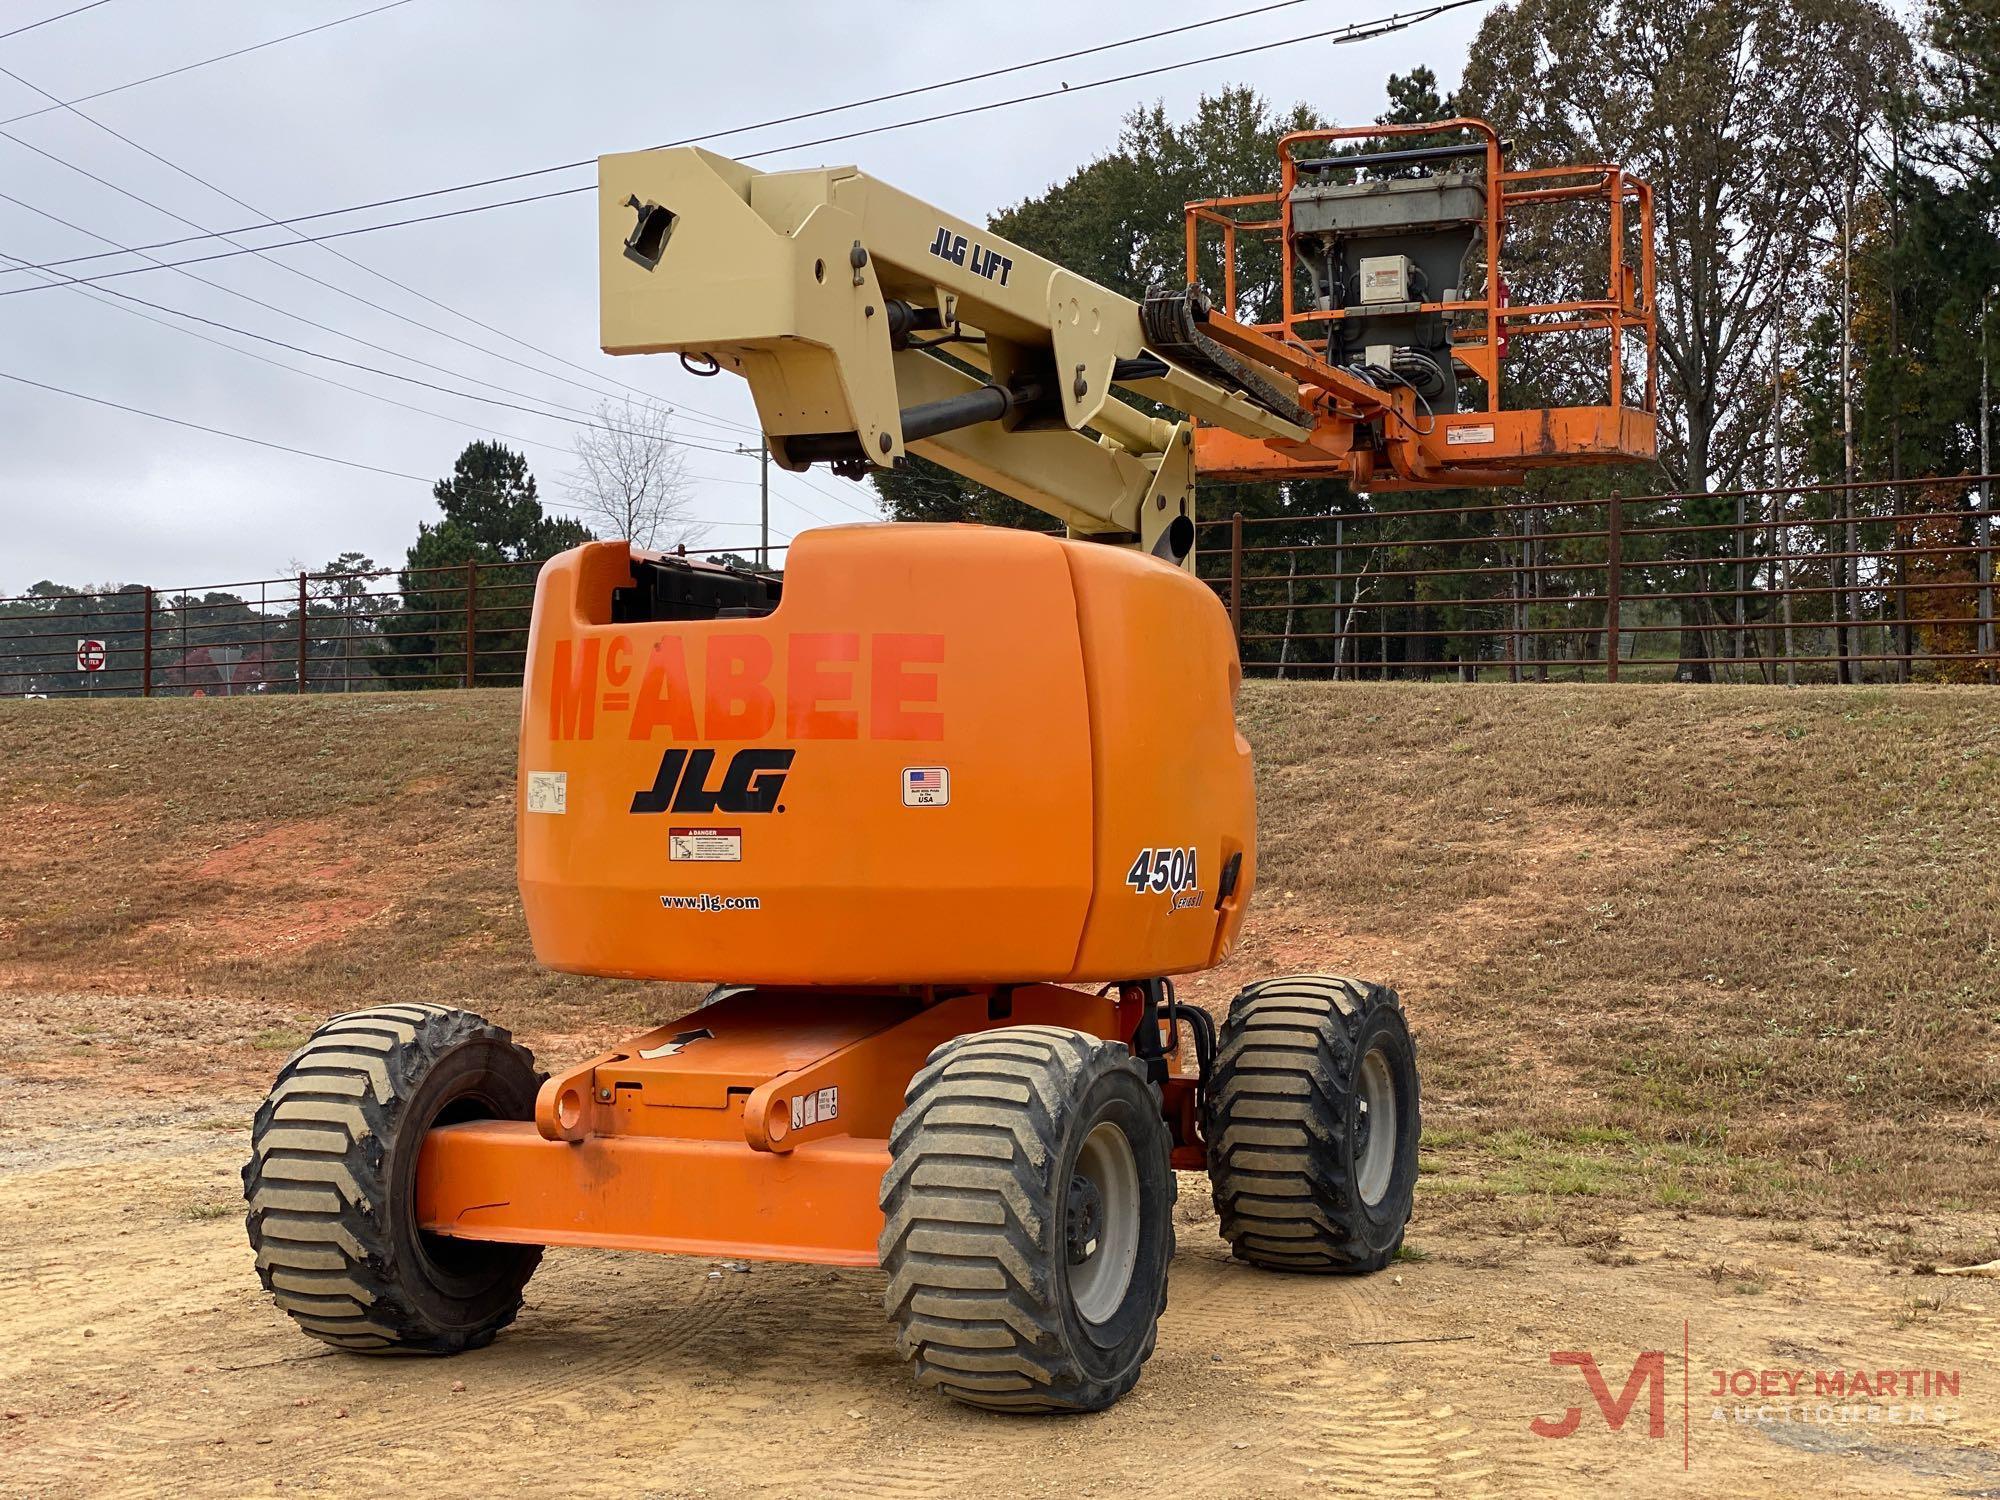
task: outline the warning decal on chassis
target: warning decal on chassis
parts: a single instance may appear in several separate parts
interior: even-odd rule
[[[669,857],[671,861],[716,862],[734,862],[742,859],[742,831],[740,827],[670,827],[669,832]]]
[[[839,1109],[839,1089],[835,1086],[790,1097],[790,1121],[792,1129],[801,1129],[837,1118]]]

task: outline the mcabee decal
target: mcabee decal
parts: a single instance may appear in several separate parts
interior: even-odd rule
[[[552,740],[593,740],[599,735],[599,715],[627,715],[625,738],[644,742],[663,732],[676,742],[762,740],[781,728],[786,741],[857,739],[934,742],[944,737],[937,670],[946,655],[943,635],[913,633],[803,632],[780,638],[759,634],[662,635],[643,656],[630,634],[616,633],[554,642],[547,698]]]

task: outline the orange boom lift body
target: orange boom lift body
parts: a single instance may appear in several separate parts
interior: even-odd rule
[[[700,1009],[542,1079],[504,1033],[464,1012],[395,1005],[336,1019],[290,1062],[262,1112],[246,1183],[265,1282],[311,1333],[344,1347],[450,1351],[483,1342],[513,1316],[541,1245],[580,1245],[886,1267],[889,1314],[921,1380],[977,1405],[1094,1409],[1129,1388],[1152,1345],[1172,1245],[1170,1168],[1209,1169],[1224,1233],[1243,1260],[1310,1271],[1373,1270],[1393,1256],[1408,1214],[1419,1120],[1412,1046],[1394,993],[1335,975],[1286,976],[1246,988],[1222,1025],[1174,997],[1172,978],[1218,965],[1236,942],[1257,877],[1252,759],[1232,714],[1241,671],[1226,612],[1192,570],[1196,471],[1242,478],[1311,474],[1409,486],[1509,482],[1529,466],[1650,452],[1650,372],[1591,410],[1504,412],[1497,396],[1505,337],[1554,316],[1650,346],[1650,244],[1617,217],[1645,192],[1606,167],[1580,178],[1613,215],[1613,290],[1605,300],[1510,309],[1493,265],[1514,203],[1559,191],[1503,166],[1500,143],[1476,121],[1444,124],[1475,137],[1428,186],[1337,182],[1297,153],[1340,132],[1286,139],[1278,193],[1191,206],[1188,231],[1222,227],[1224,310],[1181,288],[1131,301],[850,169],[765,174],[695,149],[604,158],[600,194],[603,345],[614,353],[662,352],[748,380],[774,461],[856,475],[918,453],[1058,517],[1066,536],[923,524],[837,527],[801,535],[781,577],[592,542],[543,567],[526,661],[516,810],[521,894],[538,961],[563,972],[715,984]],[[1237,322],[1233,252],[1242,234],[1276,234],[1286,268],[1276,321]],[[1395,280],[1396,300],[1346,298],[1354,277]],[[1190,415],[1163,419],[1126,395]]]
[[[624,543],[592,543],[544,568],[528,656],[518,820],[521,887],[538,960],[557,970],[666,980],[754,974],[758,982],[544,1083],[533,1123],[483,1122],[433,1132],[419,1185],[425,1226],[443,1234],[874,1265],[883,1221],[877,1196],[905,1086],[939,1041],[984,1027],[1048,1023],[1125,1041],[1140,1027],[1144,997],[1062,987],[1199,971],[1221,961],[1239,930],[1255,873],[1250,749],[1233,727],[1237,653],[1215,597],[1188,574],[1126,550],[959,526],[860,527],[808,532],[795,546],[780,605],[763,618],[615,624],[613,595],[632,588],[635,559]],[[1166,1093],[1183,1129],[1178,1164],[1202,1166],[1190,1079],[1170,1057]],[[1159,890],[1127,882],[1139,850],[1165,849]],[[546,776],[564,778],[564,811],[535,812],[529,789]],[[1135,654],[1135,640],[1174,644]]]

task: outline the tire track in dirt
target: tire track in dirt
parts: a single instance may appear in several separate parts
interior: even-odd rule
[[[1233,1258],[1217,1232],[1216,1220],[1211,1215],[1205,1223],[1176,1225],[1181,1245],[1171,1267],[1168,1308],[1162,1331],[1170,1330],[1179,1338],[1202,1342],[1232,1342],[1269,1317],[1274,1304],[1282,1304],[1288,1313],[1306,1313],[1335,1342],[1396,1336],[1398,1329],[1378,1278],[1294,1273],[1261,1269]]]
[[[1179,1346],[1225,1351],[1211,1358],[1209,1377],[1243,1404],[1277,1404],[1288,1415],[1174,1459],[1175,1484],[1191,1493],[1234,1493],[1248,1472],[1279,1477],[1287,1487],[1303,1483],[1338,1493],[1427,1496],[1445,1493],[1472,1496],[1493,1492],[1493,1466],[1461,1416],[1420,1389],[1401,1390],[1352,1346],[1412,1334],[1393,1305],[1393,1278],[1290,1275],[1249,1267],[1216,1243],[1176,1257],[1174,1288],[1162,1334]],[[1196,1239],[1210,1222],[1182,1229],[1184,1240]]]
[[[946,1403],[913,1389],[882,1310],[883,1279],[878,1272],[756,1265],[727,1329],[718,1326],[698,1352],[703,1362],[702,1384],[714,1393],[700,1405],[701,1424],[678,1441],[671,1457],[691,1484],[705,1481],[723,1493],[930,1496],[973,1481],[997,1454],[985,1450],[972,1462],[965,1451],[930,1453],[923,1429]],[[833,1412],[802,1410],[800,1395],[808,1390],[834,1403]],[[910,1452],[910,1428],[925,1438]]]
[[[531,1435],[545,1420],[571,1432],[604,1419],[615,1395],[623,1394],[651,1369],[673,1356],[699,1352],[704,1338],[726,1324],[741,1295],[736,1288],[699,1273],[673,1278],[648,1305],[635,1305],[629,1287],[601,1287],[602,1295],[579,1297],[569,1284],[523,1325],[503,1331],[505,1361],[511,1373],[532,1371],[527,1378],[503,1383],[481,1378],[484,1350],[446,1362],[382,1360],[336,1354],[331,1357],[358,1386],[349,1406],[373,1405],[371,1387],[385,1383],[377,1375],[412,1363],[438,1371],[438,1384],[463,1382],[468,1390],[449,1396],[452,1432],[511,1430]],[[397,1402],[402,1410],[386,1407],[312,1437],[286,1442],[289,1463],[330,1478],[341,1493],[361,1493],[380,1466],[384,1447],[413,1449],[444,1462],[452,1450],[426,1447],[438,1428],[437,1414],[418,1402]],[[587,1275],[577,1278],[587,1286],[610,1278]],[[279,1337],[303,1338],[287,1326]]]
[[[1492,1470],[1461,1417],[1417,1391],[1395,1395],[1384,1378],[1324,1348],[1324,1329],[1334,1328],[1343,1342],[1385,1328],[1383,1301],[1362,1279],[1276,1276],[1231,1261],[1224,1246],[1201,1243],[1203,1226],[1186,1226],[1173,1284],[1159,1350],[1138,1390],[1112,1414],[1059,1424],[1061,1435],[1135,1414],[1152,1436],[1139,1447],[1086,1440],[1096,1478],[1138,1491],[1151,1490],[1168,1474],[1178,1495],[1234,1495],[1308,1483],[1335,1493],[1416,1495],[1489,1493]],[[759,1494],[904,1497],[1011,1490],[1049,1458],[1049,1425],[970,1411],[909,1387],[900,1362],[889,1353],[874,1278],[841,1272],[841,1291],[810,1313],[789,1296],[739,1308],[745,1341],[769,1349],[775,1323],[796,1326],[819,1350],[815,1365],[836,1382],[845,1366],[850,1397],[875,1419],[866,1443],[835,1432],[809,1465],[799,1462],[803,1435],[790,1426],[784,1399],[761,1393],[782,1380],[792,1344],[778,1344],[779,1356],[729,1365],[729,1398],[702,1409],[703,1432],[674,1452],[690,1482],[721,1472],[757,1475],[750,1489]],[[1299,1408],[1274,1422],[1214,1425],[1202,1416],[1211,1403],[1237,1409]],[[1218,1358],[1202,1351],[1234,1348],[1272,1323],[1271,1292],[1289,1297],[1284,1335]],[[884,1395],[904,1408],[882,1422]]]
[[[1287,1490],[1302,1486],[1333,1493],[1391,1497],[1478,1496],[1502,1492],[1493,1462],[1462,1415],[1423,1389],[1399,1386],[1393,1377],[1337,1352],[1316,1352],[1299,1340],[1231,1354],[1215,1367],[1216,1397],[1265,1409],[1266,1421],[1194,1454],[1176,1454],[1172,1469],[1177,1490],[1194,1494],[1235,1494],[1251,1474]]]

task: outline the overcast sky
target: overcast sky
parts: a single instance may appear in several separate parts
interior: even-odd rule
[[[77,105],[101,124],[252,205],[252,213],[64,109],[15,118],[87,94],[369,9],[380,0],[109,0],[1,42],[0,108],[0,186],[1,253],[35,263],[178,237],[246,225],[681,138],[1246,9],[1256,0],[829,4],[744,0],[729,4],[414,0],[262,50]],[[106,287],[325,353],[517,402],[587,408],[622,382],[679,407],[682,434],[721,449],[750,441],[751,404],[740,381],[689,379],[670,356],[612,359],[596,350],[594,199],[586,194],[336,240],[339,251],[445,305],[430,304],[315,246],[115,278]],[[37,582],[195,584],[261,577],[354,550],[393,564],[435,506],[426,484],[238,443],[0,379],[0,594]],[[464,442],[485,435],[524,449],[548,499],[561,500],[574,429],[545,416],[487,406],[203,329],[221,348],[65,288],[0,297],[0,373],[420,478],[446,473]],[[851,163],[974,220],[1040,191],[1103,151],[1129,107],[1157,98],[1181,116],[1201,92],[1246,81],[1281,106],[1302,98],[1343,124],[1380,112],[1386,75],[1428,62],[1450,86],[1484,7],[1473,6],[1378,41],[1337,48],[1318,41],[953,121],[759,159],[760,167]],[[733,155],[1389,15],[1393,0],[1303,0],[1287,9],[1068,63],[713,143]],[[756,459],[698,451],[689,463],[706,547],[754,542]],[[808,480],[774,471],[773,537],[872,511],[871,492],[817,471]],[[307,233],[592,181],[580,170],[314,226]],[[84,0],[0,0],[0,33],[73,8]],[[244,356],[242,348],[442,415],[422,415]],[[456,342],[287,272],[286,265],[465,341]],[[144,263],[124,256],[69,267],[88,276]],[[211,239],[155,253],[166,259],[230,248]],[[50,159],[55,157],[151,202],[151,208]],[[42,278],[0,273],[1,292]]]

